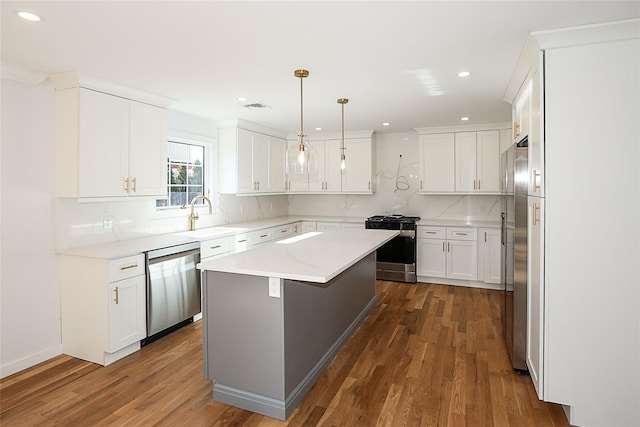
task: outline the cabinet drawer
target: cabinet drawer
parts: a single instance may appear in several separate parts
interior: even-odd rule
[[[217,238],[201,242],[200,250],[201,254],[201,260],[209,257],[223,254],[229,252],[230,249],[229,238]]]
[[[231,239],[231,248],[230,248],[232,252],[239,252],[247,249],[252,246],[251,237],[251,233],[244,233],[233,236]]]
[[[263,229],[265,230],[260,230],[252,232],[251,235],[251,241],[253,245],[257,245],[271,241],[273,238],[273,229]]]
[[[460,240],[477,241],[477,229],[470,227],[463,227],[457,228],[451,227],[447,227],[447,240]]]
[[[297,224],[290,224],[285,226],[275,227],[272,230],[272,235],[274,240],[279,240],[296,234],[297,230]]]
[[[418,238],[433,238],[444,239],[446,235],[446,228],[442,227],[430,226],[418,226],[417,235]]]
[[[108,270],[109,282],[119,281],[120,280],[145,274],[145,258],[144,254],[140,254],[108,261]]]

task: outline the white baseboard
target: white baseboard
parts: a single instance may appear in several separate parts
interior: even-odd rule
[[[4,378],[48,360],[59,355],[63,354],[62,349],[62,343],[39,352],[17,360],[0,366],[0,378]]]
[[[418,282],[448,285],[469,287],[496,290],[502,290],[502,286],[500,284],[496,284],[477,281],[472,281],[442,278],[427,277],[423,276],[418,276],[417,278]]]

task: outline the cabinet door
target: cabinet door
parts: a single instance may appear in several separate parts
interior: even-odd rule
[[[531,98],[531,80],[527,80],[523,86],[516,99],[513,112],[514,114],[513,124],[514,138],[514,142],[518,142],[524,138],[524,137],[529,135],[530,127],[530,120],[531,108],[530,104]]]
[[[324,142],[325,154],[324,159],[325,179],[324,191],[338,192],[342,191],[342,171],[340,167],[340,144],[341,144],[340,140],[328,140]]]
[[[476,169],[476,132],[463,132],[455,134],[455,190],[459,192],[472,192],[477,190]]]
[[[285,157],[287,144],[285,139],[272,137],[269,137],[269,144],[268,148],[269,152],[268,157],[268,186],[267,191],[272,192],[276,192],[283,193],[286,189],[285,164]]]
[[[446,261],[447,263],[446,248],[446,241],[443,239],[417,239],[417,276],[439,277],[442,278],[446,277],[447,272]]]
[[[79,92],[79,143],[78,164],[79,172],[78,197],[103,197],[126,196],[127,192],[129,175],[129,100],[95,91],[81,88]],[[166,170],[166,157],[161,164],[162,168]]]
[[[252,132],[252,153],[251,157],[252,169],[252,180],[254,192],[269,192],[269,137],[266,135]]]
[[[129,173],[130,181],[129,195],[136,196],[151,196],[166,197],[167,193],[167,110],[158,107],[133,101],[130,101],[129,140]]]
[[[253,133],[244,129],[237,129],[237,174],[238,184],[237,193],[250,193],[254,192],[253,157]]]
[[[312,221],[303,221],[300,228],[302,234],[309,232],[311,232],[316,231],[317,227],[316,222]]]
[[[529,188],[528,194],[532,196],[544,197],[544,143],[543,139],[541,118],[543,113],[541,106],[542,93],[538,71],[535,71],[531,78],[531,125],[530,125],[528,146]]]
[[[487,283],[499,284],[501,280],[501,233],[500,229],[481,229],[479,237],[480,241],[480,266],[479,270],[481,273],[479,279]]]
[[[447,278],[466,280],[477,280],[477,241],[462,241],[448,240],[446,244],[447,246]]]
[[[112,353],[138,341],[142,340],[146,335],[146,300],[145,275],[141,275],[115,282],[109,284],[109,299],[110,303],[109,316],[109,340],[107,352]]]
[[[361,139],[351,139],[345,141],[346,153],[346,168],[344,172],[343,191],[350,192],[354,192],[371,193],[372,165],[372,147],[371,138],[363,138]]]
[[[527,269],[527,329],[526,362],[533,382],[539,398],[543,400],[543,344],[544,294],[544,276],[543,272],[544,264],[543,260],[544,254],[544,199],[535,197],[528,197],[528,233],[527,244],[528,248]]]
[[[309,191],[315,192],[319,192],[324,190],[325,184],[325,158],[324,141],[310,141],[309,144],[311,147],[315,148],[317,158],[318,168],[317,173],[308,175],[308,187]]]
[[[493,131],[487,131],[477,132],[476,157],[476,165],[477,191],[482,192],[500,192],[500,133],[497,129]]]
[[[455,154],[454,133],[443,134],[423,135],[421,138],[419,147],[420,175],[421,180],[420,187],[420,192],[455,192]]]

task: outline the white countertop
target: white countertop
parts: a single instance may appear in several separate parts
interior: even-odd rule
[[[501,226],[501,222],[498,220],[493,221],[491,220],[484,220],[462,219],[433,219],[423,218],[416,224],[419,226],[439,226],[462,227],[495,227],[499,228]]]
[[[383,230],[344,229],[339,231],[330,231],[309,233],[281,241],[259,246],[248,251],[230,255],[202,263],[198,267],[203,270],[251,275],[321,283],[326,283],[397,235],[399,231]],[[288,244],[287,241],[298,239],[304,236],[308,237]]]

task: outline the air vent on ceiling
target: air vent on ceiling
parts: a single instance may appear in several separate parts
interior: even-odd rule
[[[267,108],[271,108],[269,106],[261,102],[254,102],[256,103],[243,104],[243,107],[248,108],[246,109],[258,110]]]

